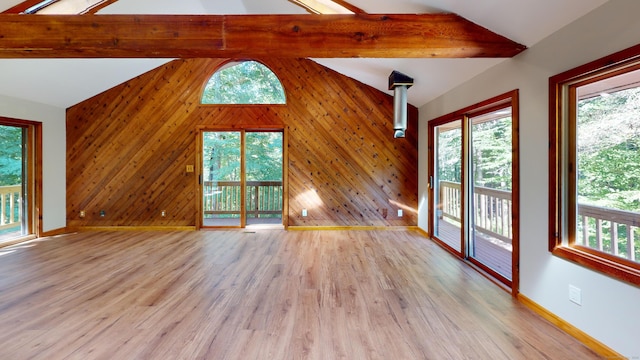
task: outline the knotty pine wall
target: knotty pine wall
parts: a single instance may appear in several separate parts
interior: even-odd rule
[[[185,172],[186,165],[197,164],[196,139],[200,128],[244,128],[277,127],[288,130],[288,162],[285,167],[289,183],[288,226],[412,226],[417,224],[417,108],[409,106],[409,124],[406,139],[393,139],[393,97],[305,59],[259,59],[280,78],[287,95],[287,105],[259,106],[221,106],[200,104],[201,92],[209,78],[227,59],[190,59],[173,61],[67,109],[67,226],[72,227],[93,226],[193,226],[197,224],[199,195],[196,174]],[[303,208],[309,209],[307,218],[299,216]],[[399,219],[396,211],[401,207],[405,215]],[[161,217],[161,210],[167,210],[167,217]],[[86,211],[85,218],[80,217],[80,210]]]

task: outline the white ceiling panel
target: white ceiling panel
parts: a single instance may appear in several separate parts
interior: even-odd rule
[[[24,1],[20,0],[0,0],[0,12],[2,12],[13,7],[14,6]]]
[[[67,108],[165,63],[170,60],[164,59],[0,59],[0,94],[34,101],[63,108]]]

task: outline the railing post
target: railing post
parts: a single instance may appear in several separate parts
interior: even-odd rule
[[[254,213],[255,214],[254,216],[256,219],[259,218],[259,207],[260,209],[259,202],[259,185],[256,184],[254,187],[254,202],[255,206]]]
[[[3,225],[5,225],[5,195],[4,193],[0,193],[0,226]]]
[[[9,202],[10,200],[9,207],[10,208],[9,215],[9,223],[11,223],[15,222],[15,195],[12,191],[9,195]]]

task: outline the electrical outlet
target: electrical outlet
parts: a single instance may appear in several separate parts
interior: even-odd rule
[[[105,210],[100,210],[100,217],[105,217],[106,215],[106,214]]]
[[[86,214],[85,210],[80,210],[79,214],[80,218],[84,218],[86,215]]]
[[[398,209],[397,211],[398,217],[402,217],[403,215],[403,211],[402,209]]]
[[[161,212],[161,216],[164,217],[166,217],[166,210],[162,210]]]
[[[581,289],[575,286],[571,285],[569,285],[569,300],[574,303],[578,305],[582,305]]]
[[[308,215],[307,210],[308,209],[302,209],[302,212],[301,210],[302,217],[306,217]]]

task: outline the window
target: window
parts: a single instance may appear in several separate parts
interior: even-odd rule
[[[340,0],[290,0],[291,2],[304,8],[311,13],[316,14],[346,14],[363,13],[363,11],[347,2]]]
[[[214,73],[206,85],[203,94],[201,103],[205,104],[285,104],[286,100],[285,93],[282,85],[275,74],[268,68],[264,65],[255,61],[246,61],[242,62],[233,62],[227,64]]]
[[[550,78],[550,180],[550,228],[549,241],[550,251],[557,255],[631,283],[640,285],[640,45]]]
[[[28,0],[19,3],[3,13],[43,14],[51,15],[56,14],[93,14],[117,0],[41,0]]]

